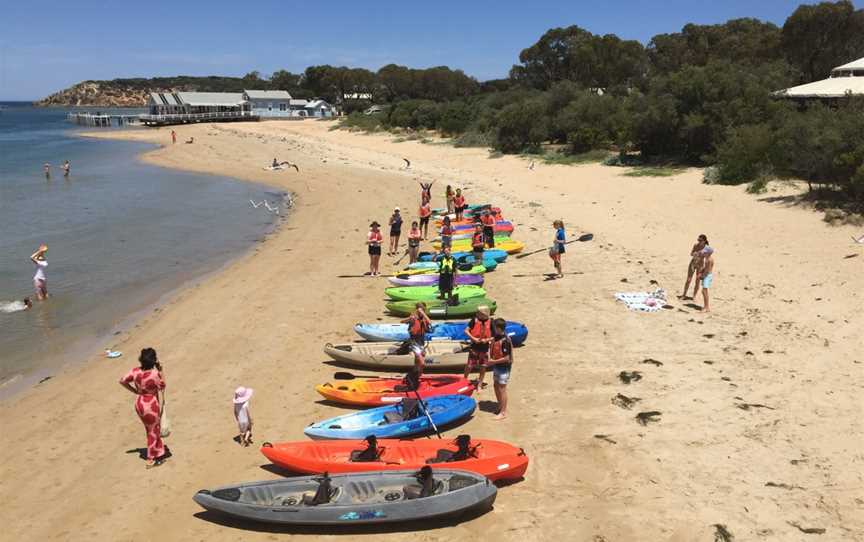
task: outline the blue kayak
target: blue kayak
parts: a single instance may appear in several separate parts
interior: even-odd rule
[[[432,427],[419,402],[415,399],[403,399],[400,403],[347,414],[311,424],[303,432],[312,439],[351,439],[362,440],[371,434],[379,438],[400,438],[427,433],[433,431]],[[423,402],[436,426],[440,427],[448,425],[468,417],[475,411],[476,403],[473,398],[461,395],[444,395],[425,399]]]
[[[359,323],[354,326],[354,331],[366,340],[377,342],[395,342],[408,340],[409,336],[407,324],[385,324],[377,323],[363,324]],[[434,323],[426,336],[426,340],[447,340],[468,341],[465,331],[468,321],[447,321],[439,323]],[[527,338],[528,332],[528,327],[519,322],[507,321],[506,332],[515,346],[523,344]]]
[[[498,249],[486,249],[484,252],[484,259],[493,259],[502,264],[507,258],[508,255],[506,251]],[[441,257],[441,253],[433,252],[421,252],[419,255],[419,261],[438,261]],[[473,253],[469,251],[458,251],[451,254],[455,259],[459,260],[462,258],[469,257],[473,259]]]
[[[418,261],[407,266],[408,269],[438,269],[438,263],[433,261]],[[468,256],[457,260],[457,270],[464,268],[464,270],[468,270],[475,265],[473,256]],[[494,271],[499,262],[492,258],[486,259],[482,259],[482,264],[486,269],[488,271]]]

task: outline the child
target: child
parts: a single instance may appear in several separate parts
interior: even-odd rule
[[[506,320],[497,317],[493,322],[493,339],[490,345],[488,365],[493,367],[493,383],[495,395],[500,409],[494,419],[499,420],[505,419],[508,401],[507,392],[507,387],[510,377],[513,359],[511,339],[506,334]]]
[[[442,251],[446,248],[452,248],[452,237],[454,230],[449,216],[444,216],[442,226],[440,230],[441,241],[441,245]]]
[[[453,199],[454,209],[456,216],[456,221],[459,222],[463,220],[463,216],[466,203],[463,195],[461,189],[457,189],[455,195]]]
[[[406,319],[401,322],[408,324],[410,347],[415,357],[415,366],[418,376],[423,374],[425,363],[424,353],[425,349],[426,333],[431,329],[431,321],[427,315],[427,308],[425,302],[417,302],[415,306],[415,311]]]
[[[490,309],[487,305],[482,305],[477,308],[476,316],[468,322],[465,332],[469,339],[470,343],[468,359],[463,376],[467,379],[474,368],[478,369],[479,373],[476,385],[476,389],[478,393],[485,387],[484,380],[488,360],[489,346],[492,340],[492,333],[490,317]]]
[[[423,201],[419,209],[419,223],[420,227],[423,231],[423,238],[424,240],[428,238],[428,228],[430,217],[432,213],[431,206],[429,201]]]
[[[379,229],[380,225],[377,221],[373,221],[370,225],[370,230],[368,234],[366,243],[368,247],[368,252],[370,259],[370,270],[365,274],[372,276],[379,276],[379,265],[381,254],[381,244],[383,240],[383,236]]]
[[[252,429],[253,423],[249,407],[249,401],[253,393],[253,389],[240,386],[235,390],[233,402],[234,406],[234,413],[238,426],[240,434],[239,433],[238,441],[242,446],[247,447],[252,443]]]
[[[447,213],[449,214],[453,212],[454,208],[453,200],[454,194],[451,184],[446,186],[445,196]]]
[[[485,241],[482,223],[477,222],[475,226],[475,230],[472,236],[472,247],[475,263],[480,264],[483,260],[483,254],[485,245]]]
[[[714,261],[713,256],[714,250],[711,246],[706,246],[701,250],[702,262],[699,279],[701,280],[702,292],[704,301],[702,311],[705,312],[710,312],[709,301],[709,290],[713,283],[713,277]]]
[[[559,219],[553,222],[553,226],[555,229],[555,235],[553,240],[553,244],[549,251],[550,257],[553,261],[557,278],[563,278],[564,274],[563,275],[562,257],[565,252],[566,236],[563,221]]]
[[[483,225],[483,230],[485,246],[489,248],[494,248],[494,239],[496,220],[491,211],[484,211],[480,221]]]

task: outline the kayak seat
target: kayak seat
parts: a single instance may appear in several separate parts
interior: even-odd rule
[[[410,500],[422,498],[440,494],[444,491],[444,482],[440,480],[432,480],[431,489],[424,492],[424,486],[419,484],[411,484],[403,487],[403,492],[406,500]]]
[[[306,494],[303,495],[301,502],[303,505],[310,506],[315,506],[329,503],[336,496],[338,489],[333,487],[329,476],[326,472],[319,478],[313,479],[318,482],[318,488],[313,496]]]
[[[367,447],[362,450],[354,450],[350,452],[350,462],[372,462],[379,461],[381,453],[383,452],[383,448],[379,448],[377,445],[377,439],[375,435],[370,435],[366,437]]]
[[[417,399],[405,398],[400,403],[401,408],[397,411],[389,411],[384,413],[385,424],[389,424],[397,423],[417,418],[420,410]]]
[[[443,449],[437,450],[436,456],[427,460],[427,464],[443,463],[461,461],[465,461],[474,455],[474,450],[470,447],[471,435],[460,435],[455,439],[455,443],[458,447],[457,450]]]

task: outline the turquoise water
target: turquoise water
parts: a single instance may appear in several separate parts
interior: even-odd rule
[[[255,184],[225,178],[178,172],[141,163],[135,156],[152,147],[135,143],[91,139],[75,136],[80,128],[65,121],[66,110],[35,108],[0,102],[8,107],[0,109],[0,386],[38,374],[45,374],[63,364],[110,346],[110,336],[126,317],[158,301],[166,293],[188,281],[217,268],[245,250],[271,230],[277,217],[262,208],[252,209],[248,200],[281,202],[284,195]],[[50,299],[24,311],[14,301],[33,295],[34,267],[28,257],[42,243],[49,245],[47,274]],[[66,160],[71,161],[71,175],[65,179],[59,166]],[[41,166],[47,162],[53,164],[51,179],[46,179]]]

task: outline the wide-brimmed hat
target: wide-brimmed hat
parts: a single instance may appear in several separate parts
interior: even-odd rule
[[[486,317],[486,318],[490,317],[490,308],[485,305],[481,305],[477,307],[477,315],[482,315]]]
[[[370,225],[370,227],[380,227],[380,225],[377,221],[373,221]]]
[[[241,386],[235,390],[233,402],[236,404],[244,403],[250,400],[254,390],[252,388],[248,388]]]

